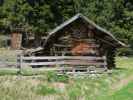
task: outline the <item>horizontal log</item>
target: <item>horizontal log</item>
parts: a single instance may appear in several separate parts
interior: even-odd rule
[[[64,61],[58,61],[56,62],[35,62],[29,63],[31,62],[27,63],[29,62],[21,63],[25,65],[25,64],[28,65],[96,65],[94,66],[99,65],[106,65],[106,63],[102,62],[94,62],[96,63],[90,62],[84,62],[86,63],[80,62],[72,62],[66,61],[68,62]]]
[[[74,45],[70,45],[60,44],[54,44],[55,47],[72,47]],[[99,47],[99,45],[97,44],[93,44],[91,45],[87,45],[87,47]]]
[[[22,64],[25,65],[32,65],[30,66],[35,65],[61,65],[65,63],[63,62],[59,61],[61,62],[35,62],[29,63],[27,62]]]
[[[69,62],[74,62],[79,63],[77,62],[84,63],[90,63],[88,62],[92,63],[103,62],[106,60],[102,59],[99,60],[95,59],[65,59],[62,61]]]
[[[54,44],[55,47],[72,47],[72,45],[68,45],[62,44]]]
[[[95,65],[93,66],[102,65],[107,65],[104,63],[98,62],[92,63],[94,62],[88,62],[84,63],[78,62],[66,62],[63,64],[72,65]]]
[[[106,59],[105,56],[101,57],[85,56],[44,56],[46,57],[39,56],[41,57],[37,56],[32,56],[34,57],[22,57],[23,60],[62,60],[69,59],[73,59],[77,60],[75,59],[79,60],[77,59],[82,60],[105,60]]]

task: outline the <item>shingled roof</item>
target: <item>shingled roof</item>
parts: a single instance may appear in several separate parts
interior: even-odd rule
[[[95,29],[108,36],[113,40],[111,41],[115,41],[113,42],[116,46],[117,47],[125,47],[126,45],[120,41],[115,38],[111,33],[112,32],[110,32],[96,24],[92,21],[83,15],[79,13],[77,14],[73,17],[66,21],[60,25],[58,26],[50,32],[49,33],[49,34],[44,45],[44,47],[46,47],[48,43],[51,39],[51,37],[55,36],[56,34],[57,33],[62,30],[70,24],[78,20],[79,19],[83,20],[85,22]]]

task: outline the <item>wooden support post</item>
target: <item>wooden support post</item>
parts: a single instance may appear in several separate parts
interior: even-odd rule
[[[19,72],[21,75],[21,71],[23,64],[23,57],[22,53],[19,57],[20,59]]]
[[[23,62],[22,55],[18,55],[17,58],[17,68],[19,69],[18,73],[21,74],[21,70],[23,63],[22,65]]]
[[[16,63],[17,62],[16,66],[19,70],[20,64],[20,55],[17,55],[17,59]]]
[[[107,69],[107,63],[106,56],[103,56],[104,62],[104,66],[106,72]]]

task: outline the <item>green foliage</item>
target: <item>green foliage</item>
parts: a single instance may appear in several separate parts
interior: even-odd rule
[[[65,75],[58,75],[58,74],[54,72],[50,72],[50,70],[47,74],[47,80],[50,82],[59,82],[68,83],[69,79],[69,76],[64,74]]]
[[[40,85],[38,88],[37,92],[42,95],[50,95],[55,94],[59,92],[60,91],[56,89],[48,86],[46,85]]]
[[[107,29],[113,33],[117,38],[125,43],[130,46],[130,47],[133,51],[133,33],[132,35],[133,29],[132,30],[133,24],[133,7],[130,5],[133,5],[133,2],[130,0],[98,0],[73,0],[77,2],[73,5],[78,4],[77,10],[78,8],[78,12],[80,12],[87,16],[95,22],[104,28]],[[128,52],[127,50],[126,52]]]
[[[47,80],[51,82],[51,81],[55,81],[57,78],[57,74],[55,72],[49,71],[47,74]]]
[[[58,75],[58,77],[56,81],[59,82],[68,83],[69,79],[69,76],[64,74],[65,75]]]
[[[133,96],[133,82],[130,82],[129,84],[118,91],[113,94],[110,98],[109,100],[128,100],[132,100]],[[112,98],[113,99],[111,99],[111,98]]]
[[[4,0],[4,2],[1,2],[0,7],[0,12],[1,10],[0,17],[0,29],[1,33],[10,33],[10,30],[17,30],[14,28],[18,27],[23,28],[24,31],[29,31],[35,34],[39,35],[41,34],[46,35],[46,32],[52,29],[58,25],[71,17],[77,13],[82,13],[95,22],[101,26],[107,29],[113,33],[118,39],[124,42],[128,45],[130,45],[130,47],[133,51],[133,33],[132,35],[133,29],[133,2],[130,0]]]
[[[118,50],[117,55],[120,56],[133,55],[133,50],[130,48],[121,48],[119,49]]]
[[[68,93],[69,97],[69,100],[78,100],[80,98],[81,94],[81,89],[77,87],[69,89]]]

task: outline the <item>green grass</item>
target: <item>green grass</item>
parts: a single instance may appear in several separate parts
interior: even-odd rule
[[[110,94],[106,96],[105,97],[100,99],[101,100],[133,100],[133,81],[129,82],[130,83],[126,86],[125,86],[119,90],[114,92],[112,93],[114,94]]]
[[[16,62],[17,55],[20,51],[9,50],[5,48],[0,48],[0,58],[3,58],[0,60],[6,60],[12,62]]]
[[[7,75],[17,75],[18,73],[18,69],[14,68],[13,69],[11,68],[12,69],[6,68],[0,68],[0,76]]]
[[[69,79],[69,76],[64,74],[65,75],[59,75],[56,73],[52,71],[48,71],[50,72],[47,72],[46,76],[47,74],[47,81],[50,82],[59,82],[68,83]]]
[[[52,87],[48,87],[47,85],[40,85],[38,88],[37,92],[40,94],[45,95],[50,95],[55,94],[59,92],[60,91]]]
[[[125,57],[117,57],[116,59],[116,63],[118,68],[122,68],[127,69],[125,68],[132,69],[133,69],[132,67],[133,65],[133,57],[127,57],[129,58]]]
[[[114,92],[112,96],[110,96],[111,99],[109,100],[133,100],[133,81],[129,83],[129,84],[118,91]]]
[[[116,62],[117,60],[117,69],[113,70],[112,73],[108,73],[110,74],[105,73],[96,77],[90,77],[90,76],[75,78],[68,78],[68,76],[57,76],[57,74],[53,72],[44,72],[44,70],[28,68],[25,69],[25,68],[21,70],[21,75],[18,75],[18,70],[16,69],[13,70],[9,69],[1,69],[0,72],[0,100],[52,100],[102,100],[132,100],[133,96],[133,83],[132,81],[126,86],[119,88],[121,89],[116,90],[112,90],[111,88],[114,84],[119,85],[120,80],[125,79],[130,76],[133,76],[133,58],[131,57],[129,58],[117,57]]]

